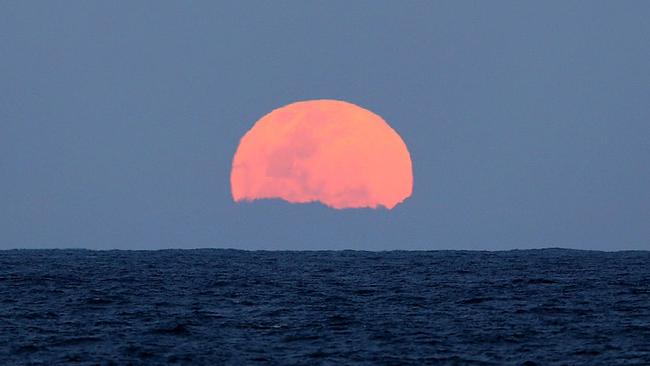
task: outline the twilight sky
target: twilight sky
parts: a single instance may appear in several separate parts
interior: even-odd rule
[[[542,2],[392,1],[271,2],[267,1],[123,1],[0,1],[0,248],[72,247],[133,249],[219,247],[254,249],[494,249],[560,247],[612,250],[650,248],[650,1],[546,1]],[[402,136],[412,155],[414,170],[414,196],[393,210],[332,210],[318,204],[294,205],[277,200],[235,205],[230,195],[229,178],[231,161],[240,138],[263,114],[294,101],[321,98],[347,100],[379,114]]]

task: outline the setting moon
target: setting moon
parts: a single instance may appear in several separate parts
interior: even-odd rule
[[[231,191],[234,201],[251,201],[259,199],[280,199],[293,203],[319,202],[334,209],[357,208],[393,208],[411,195],[413,184],[412,162],[406,145],[400,136],[377,114],[351,103],[335,100],[307,100],[293,103],[272,111],[257,121],[241,140],[233,159],[231,174]]]

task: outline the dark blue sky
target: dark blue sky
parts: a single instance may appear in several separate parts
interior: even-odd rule
[[[228,247],[278,249],[498,249],[558,246],[591,249],[650,249],[650,1],[441,2],[365,1],[302,2],[294,1],[93,2],[70,1],[4,1],[0,3],[0,248],[33,247],[145,248]],[[415,184],[413,197],[391,212],[366,210],[334,211],[319,205],[292,205],[276,201],[239,205],[232,203],[229,188],[230,163],[240,137],[263,115],[292,101],[321,98],[341,99],[363,106],[384,117],[403,137],[413,157]]]

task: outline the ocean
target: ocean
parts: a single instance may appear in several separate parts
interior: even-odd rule
[[[36,250],[0,250],[0,365],[116,365],[173,364],[206,365],[650,365],[650,252],[606,252],[554,249],[493,252],[463,251],[400,251],[378,252],[350,251],[251,251],[201,249],[146,251]]]

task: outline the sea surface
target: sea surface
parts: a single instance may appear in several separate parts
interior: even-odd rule
[[[650,365],[650,252],[600,252],[553,249],[494,252],[453,251],[387,252],[335,251],[303,252],[272,252],[205,249],[144,251],[34,250],[0,250],[0,365],[76,365],[178,364],[207,365],[644,365]]]

